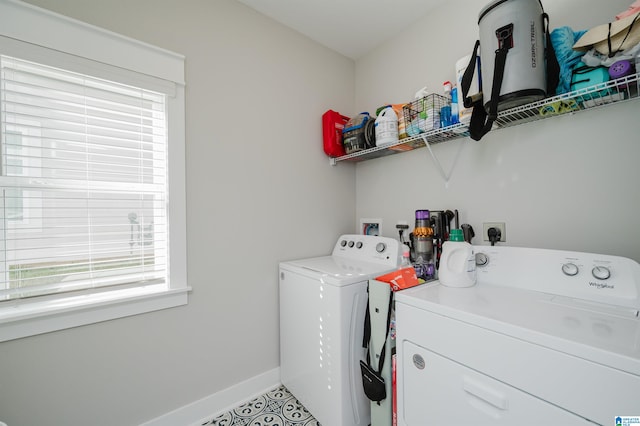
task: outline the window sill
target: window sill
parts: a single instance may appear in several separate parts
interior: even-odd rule
[[[170,308],[188,304],[189,287],[168,290],[164,284],[158,284],[145,287],[119,290],[102,293],[78,295],[44,301],[22,301],[18,303],[5,302],[6,306],[0,304],[0,342],[114,319]]]

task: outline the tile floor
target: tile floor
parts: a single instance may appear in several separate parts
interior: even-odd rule
[[[283,386],[280,386],[230,411],[203,423],[202,426],[208,425],[215,426],[321,426],[301,403]]]

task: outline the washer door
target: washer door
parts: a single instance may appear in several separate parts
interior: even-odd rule
[[[594,425],[583,418],[548,403],[519,390],[412,343],[404,340],[401,377],[404,396],[401,409],[401,425],[413,426],[436,425],[472,425],[476,426],[489,425]]]

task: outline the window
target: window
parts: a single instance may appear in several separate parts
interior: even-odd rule
[[[0,55],[0,111],[2,156],[0,182],[4,207],[0,212],[2,222],[0,238],[4,241],[4,250],[0,251],[0,300],[11,300],[89,288],[167,281],[167,249],[166,190],[167,176],[165,95]],[[26,217],[37,219],[25,225],[15,221]],[[36,202],[29,205],[24,201],[27,197]]]
[[[178,305],[186,303],[184,199],[184,93],[179,78],[167,81],[164,75],[155,77],[155,63],[144,73],[134,69],[147,66],[128,59],[127,49],[139,49],[166,62],[167,53],[67,19],[30,6],[20,12],[51,19],[69,31],[75,28],[86,37],[96,37],[105,45],[123,43],[122,64],[117,59],[113,65],[82,56],[73,43],[54,49],[0,35],[0,341]],[[11,3],[1,8],[25,7]]]

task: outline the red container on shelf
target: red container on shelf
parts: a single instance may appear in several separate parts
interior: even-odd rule
[[[343,131],[345,124],[349,121],[349,117],[344,116],[337,112],[332,110],[328,110],[322,115],[323,135],[323,140],[324,152],[331,157],[337,157],[346,155],[343,143]]]

